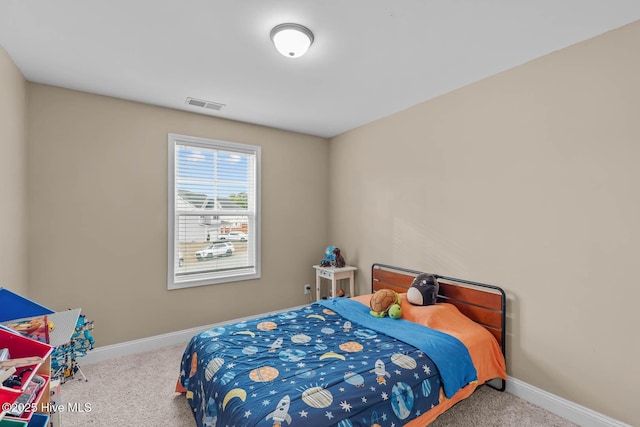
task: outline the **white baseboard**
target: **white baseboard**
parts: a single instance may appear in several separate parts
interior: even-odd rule
[[[631,426],[585,407],[545,391],[515,378],[510,377],[506,383],[506,391],[544,409],[578,425],[584,427],[631,427]]]
[[[633,427],[616,420],[533,386],[510,376],[506,384],[506,391],[546,410],[562,417],[582,427]],[[95,348],[79,361],[81,365],[85,365],[128,355],[161,348],[182,343],[186,344],[192,336],[209,329],[231,323],[258,318],[269,314],[292,310],[300,307],[296,307],[288,309],[241,318],[226,322],[222,322],[159,335]]]
[[[219,326],[221,324],[213,324],[159,335],[106,346],[97,347],[88,352],[87,355],[79,359],[79,364],[82,366],[107,360],[119,357],[157,349],[181,343],[187,343],[192,336],[211,328]]]
[[[294,310],[305,306],[304,305],[277,311],[239,318],[228,321],[211,324],[188,329],[120,343],[106,346],[97,347],[87,353],[88,354],[78,361],[81,365],[85,365],[99,362],[123,356],[161,348],[182,343],[186,344],[195,335],[204,331],[230,323],[245,321],[268,315],[285,311]]]

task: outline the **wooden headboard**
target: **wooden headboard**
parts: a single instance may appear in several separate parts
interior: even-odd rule
[[[497,340],[505,357],[506,319],[506,296],[504,291],[496,286],[459,279],[434,274],[437,278],[439,285],[438,302],[445,302],[453,304],[465,315],[472,320],[486,328]],[[372,292],[381,289],[391,289],[399,293],[406,293],[414,278],[423,272],[376,263],[372,265]]]

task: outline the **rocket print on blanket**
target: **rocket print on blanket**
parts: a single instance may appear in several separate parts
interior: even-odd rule
[[[369,371],[375,373],[377,376],[377,380],[378,384],[382,384],[386,385],[386,381],[385,377],[391,378],[391,374],[388,372],[386,370],[384,362],[380,359],[378,359],[375,363],[375,368]]]
[[[279,338],[270,346],[269,351],[270,352],[275,352],[277,349],[282,347],[283,339],[284,338]]]
[[[290,405],[290,398],[288,394],[279,401],[277,405],[275,410],[266,416],[266,419],[273,419],[273,427],[280,427],[283,421],[287,421],[288,424],[291,424],[292,420],[291,416],[288,414]]]

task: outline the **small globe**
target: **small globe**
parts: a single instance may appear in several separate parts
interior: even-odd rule
[[[335,256],[333,252],[335,249],[335,247],[334,246],[328,246],[325,251],[325,258],[331,260],[332,260],[336,257]]]

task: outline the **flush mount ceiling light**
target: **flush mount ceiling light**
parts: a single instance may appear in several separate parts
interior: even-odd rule
[[[273,28],[270,35],[276,49],[284,56],[291,58],[296,58],[305,54],[314,40],[313,33],[307,28],[301,25],[293,23],[284,23]]]

